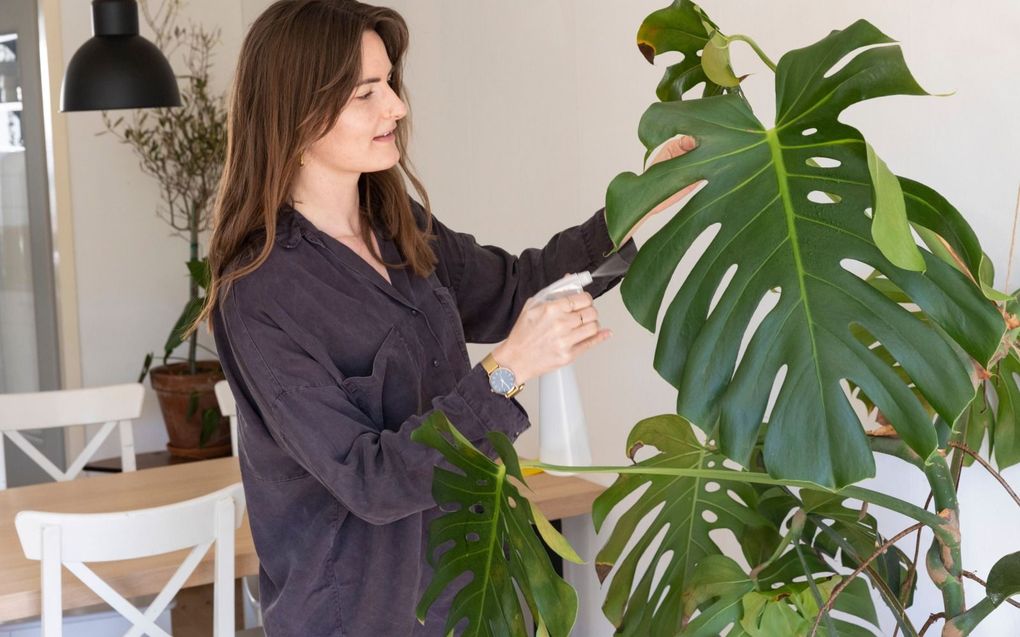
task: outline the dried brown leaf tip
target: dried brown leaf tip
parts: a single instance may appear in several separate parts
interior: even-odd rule
[[[645,446],[642,442],[638,441],[633,444],[627,451],[628,458],[633,462],[635,462],[635,456],[638,451]]]
[[[600,583],[604,583],[605,580],[608,576],[612,570],[612,565],[605,563],[596,563],[596,572]]]
[[[638,47],[640,51],[645,58],[650,64],[654,64],[654,60],[656,53],[654,47],[648,43],[643,41],[638,41]]]

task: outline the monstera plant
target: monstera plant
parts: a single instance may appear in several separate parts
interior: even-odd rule
[[[621,288],[626,307],[640,324],[658,335],[653,367],[678,391],[676,412],[638,421],[628,438],[629,467],[565,467],[520,462],[505,435],[489,434],[499,463],[477,450],[438,412],[413,434],[415,440],[439,449],[452,466],[436,468],[433,493],[444,512],[430,530],[430,558],[437,572],[418,608],[422,619],[436,596],[467,570],[474,576],[457,594],[446,630],[467,618],[469,635],[526,635],[523,602],[543,635],[568,635],[578,612],[576,593],[554,574],[540,540],[573,562],[581,560],[527,499],[521,466],[619,475],[593,506],[596,531],[629,499],[593,565],[608,588],[603,610],[620,635],[849,636],[880,634],[874,595],[893,611],[897,633],[916,637],[943,620],[942,635],[967,635],[994,609],[1020,591],[1020,551],[1005,555],[989,572],[983,599],[969,606],[964,598],[962,552],[956,485],[963,467],[975,461],[994,474],[1020,506],[1020,499],[978,450],[986,437],[1000,469],[1020,462],[1017,415],[1020,404],[1017,296],[993,290],[991,265],[963,216],[936,191],[893,173],[859,131],[838,119],[850,105],[886,95],[926,95],[911,75],[895,42],[863,19],[773,63],[749,36],[723,34],[694,2],[678,0],[644,19],[637,36],[639,50],[650,63],[665,52],[679,52],[683,60],[668,67],[638,128],[649,154],[680,134],[695,138],[695,150],[614,179],[605,198],[608,227],[617,244],[653,208],[683,187],[699,183],[696,193],[639,251]],[[730,63],[730,45],[745,42],[775,74],[776,123],[769,128],[757,118]],[[912,503],[853,484],[874,475],[876,453],[892,455],[913,467],[931,485],[930,503]],[[907,616],[921,567],[942,593],[943,607],[919,630]],[[934,533],[922,566],[894,543],[924,528]],[[868,507],[888,508],[917,522],[892,534],[880,530]],[[708,244],[668,301],[665,293],[683,257],[699,239]],[[732,530],[742,555],[727,555],[711,532]]]

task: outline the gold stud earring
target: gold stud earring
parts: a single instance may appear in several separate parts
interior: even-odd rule
[[[299,157],[299,164],[300,166],[304,166],[305,164],[303,157],[303,153],[301,153]]]

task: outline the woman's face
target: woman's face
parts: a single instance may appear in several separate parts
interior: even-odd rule
[[[400,155],[395,142],[395,135],[381,136],[394,130],[398,121],[407,114],[406,106],[389,84],[392,68],[383,41],[376,32],[368,30],[362,36],[362,83],[358,85],[330,131],[323,137],[312,144],[305,154],[304,161],[319,163],[331,172],[366,173],[389,169],[399,161]]]

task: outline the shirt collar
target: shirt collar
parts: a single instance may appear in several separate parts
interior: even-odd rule
[[[276,229],[276,241],[285,248],[293,249],[305,238],[318,245],[323,245],[318,235],[318,229],[308,220],[289,204],[285,203],[279,208]]]

